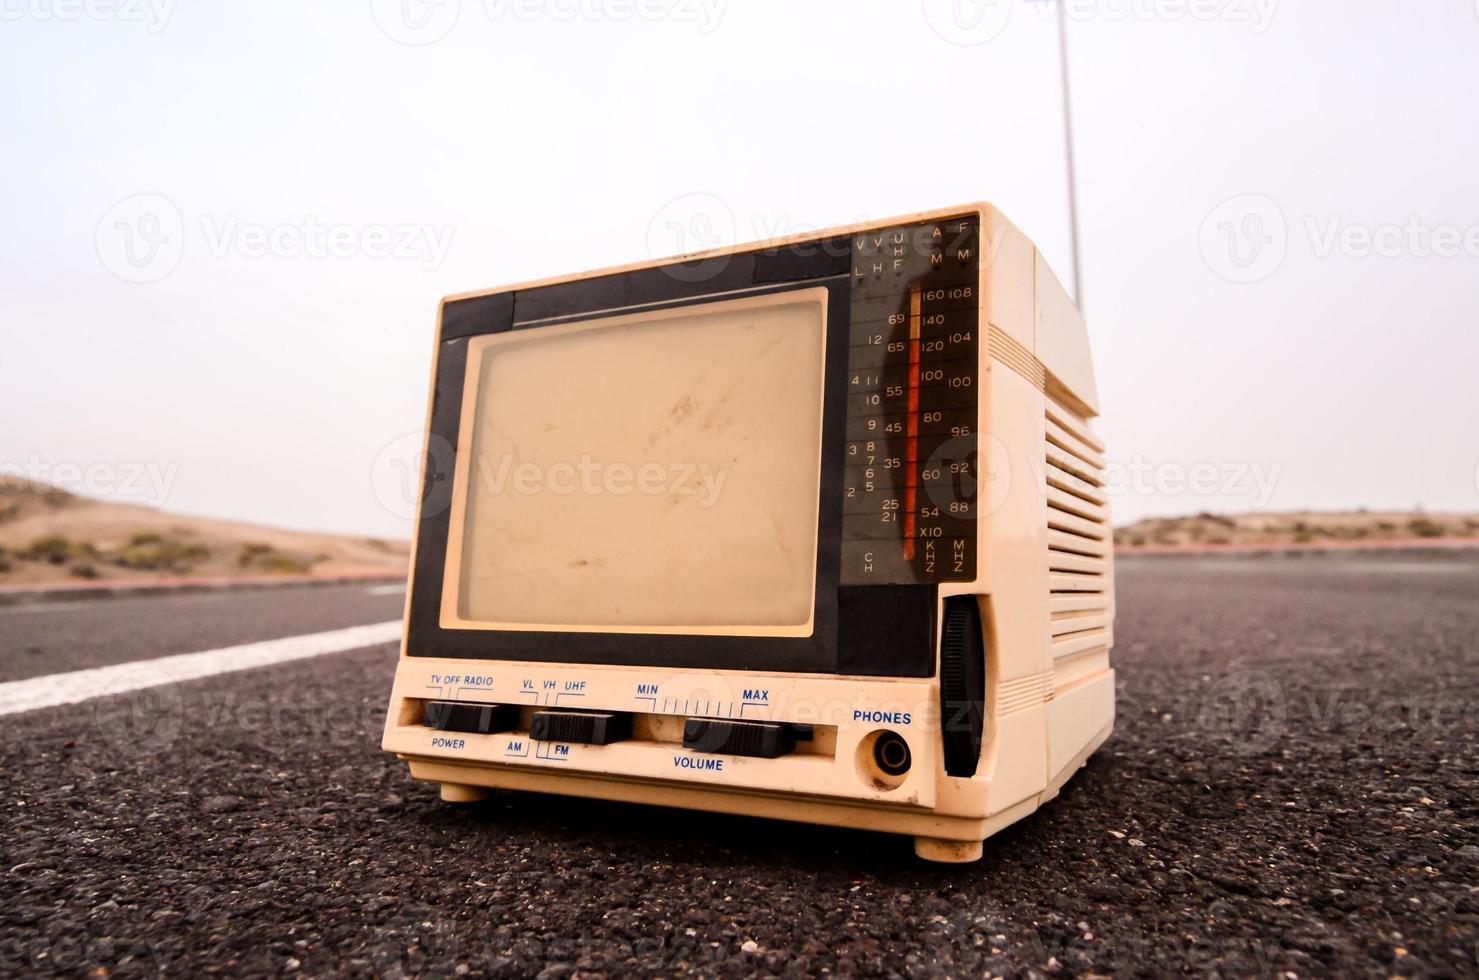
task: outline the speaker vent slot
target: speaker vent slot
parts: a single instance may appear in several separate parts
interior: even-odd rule
[[[1050,397],[1047,401],[1045,417],[1045,480],[1051,629],[1055,659],[1109,646],[1109,626],[1112,613],[1112,532],[1110,526],[1102,444],[1090,433],[1087,421]]]

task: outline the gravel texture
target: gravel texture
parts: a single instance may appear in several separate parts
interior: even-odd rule
[[[920,865],[905,838],[633,806],[504,793],[481,807],[447,807],[377,748],[395,652],[386,647],[212,679],[132,697],[0,719],[0,974],[235,975],[289,974],[567,976],[611,974],[976,976],[1086,973],[1473,976],[1479,969],[1479,669],[1479,566],[1470,555],[1443,560],[1351,557],[1336,559],[1139,559],[1120,563],[1119,720],[1114,738],[1046,809],[990,840],[983,861],[963,868]],[[367,597],[363,623],[385,617]]]

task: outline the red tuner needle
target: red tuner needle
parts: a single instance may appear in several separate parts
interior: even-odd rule
[[[907,433],[904,500],[903,553],[905,561],[912,561],[915,556],[915,548],[917,497],[917,464],[919,412],[920,352],[921,290],[917,283],[911,287],[909,297],[909,364],[907,390]]]

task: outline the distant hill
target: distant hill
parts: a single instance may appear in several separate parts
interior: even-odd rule
[[[293,531],[251,524],[174,514],[139,505],[108,502],[80,496],[47,485],[13,477],[0,477],[0,586],[94,580],[137,580],[165,577],[212,577],[275,574],[325,577],[378,573],[403,574],[408,567],[409,542]]]
[[[1113,531],[1117,551],[1155,551],[1181,549],[1353,547],[1363,545],[1381,545],[1471,542],[1479,546],[1479,514],[1357,511],[1301,512],[1222,515],[1206,513],[1183,517],[1144,519]]]

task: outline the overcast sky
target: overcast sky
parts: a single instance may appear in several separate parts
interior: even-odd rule
[[[0,467],[178,511],[360,533],[409,534],[395,479],[423,420],[435,305],[442,294],[978,199],[995,201],[1072,278],[1057,48],[1051,5],[963,0],[316,0],[0,0],[0,118],[6,230],[0,253],[4,371],[0,394]],[[1350,507],[1479,510],[1479,11],[1474,0],[1069,0],[1069,30],[1086,303],[1114,472],[1116,521],[1194,511]]]

